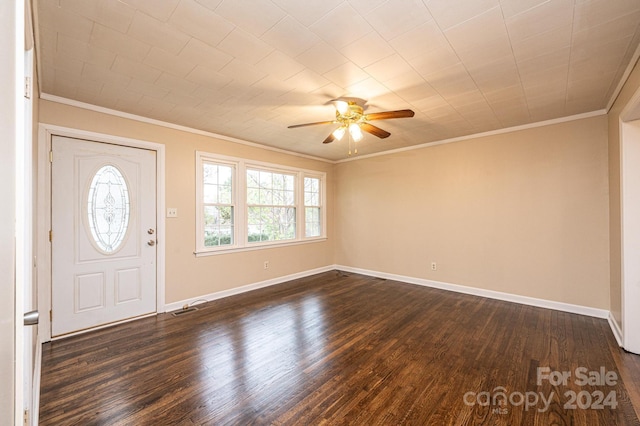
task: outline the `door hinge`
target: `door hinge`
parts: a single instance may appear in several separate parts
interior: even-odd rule
[[[49,311],[50,322],[52,322],[52,310]]]
[[[52,242],[52,230],[50,230],[49,233],[49,241]]]
[[[24,96],[25,98],[30,99],[31,97],[31,78],[27,76],[25,78],[25,84],[24,91],[25,89]]]
[[[52,149],[49,153],[49,158],[51,164],[53,161],[53,154]]]
[[[29,425],[29,412],[26,408],[24,411],[23,421],[24,419],[24,425]]]

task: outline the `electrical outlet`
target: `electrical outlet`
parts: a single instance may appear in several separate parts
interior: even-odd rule
[[[437,263],[435,262],[431,262],[431,269],[432,271],[436,271],[437,269]]]
[[[177,218],[178,216],[178,209],[176,208],[167,208],[167,213],[166,217],[169,218]]]
[[[264,261],[264,268],[265,270],[269,269],[269,261]]]

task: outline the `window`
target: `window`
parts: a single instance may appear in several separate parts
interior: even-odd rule
[[[244,250],[280,244],[289,244],[325,239],[325,226],[324,195],[325,173],[311,171],[229,157],[196,152],[197,172],[197,238],[196,255],[203,255],[234,250]]]
[[[304,195],[305,217],[305,237],[316,237],[321,235],[321,224],[320,215],[321,211],[320,196],[320,178],[304,177]]]
[[[248,242],[292,240],[296,238],[295,176],[293,175],[262,170],[248,169],[246,174],[247,180]]]
[[[94,242],[104,254],[111,254],[117,251],[124,240],[129,226],[130,210],[130,203],[127,183],[123,175],[115,165],[105,165],[96,172],[90,184],[87,203],[88,223]]]
[[[203,201],[202,205],[203,209],[204,229],[203,237],[205,247],[215,247],[232,245],[234,242],[234,216],[233,193],[233,184],[234,166],[216,163],[206,161],[202,163],[203,183]]]

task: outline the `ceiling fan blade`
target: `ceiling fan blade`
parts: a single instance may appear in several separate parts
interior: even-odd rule
[[[300,124],[288,126],[288,128],[295,128],[309,126],[315,125],[330,124],[334,123],[334,121],[323,121],[321,122],[317,122]]]
[[[406,118],[415,116],[415,112],[409,109],[404,109],[406,110],[401,110],[381,112],[368,114],[365,115],[365,120],[369,121],[370,120],[392,119],[395,118]]]
[[[328,137],[323,141],[323,144],[327,144],[332,142],[336,139],[335,138],[332,131],[332,133],[330,133]]]
[[[361,129],[380,138],[386,138],[390,136],[390,133],[380,128],[365,122],[360,124]]]

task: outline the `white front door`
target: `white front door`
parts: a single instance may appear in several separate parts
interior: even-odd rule
[[[156,151],[54,136],[52,142],[52,337],[128,319],[156,312]]]

